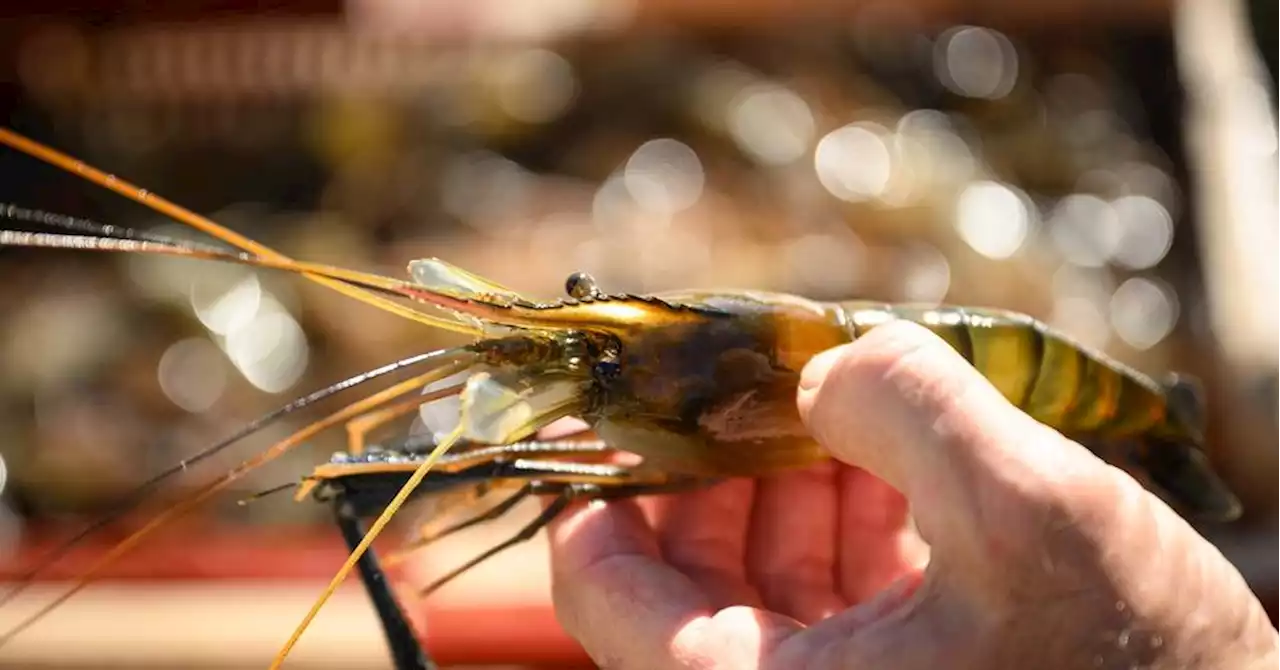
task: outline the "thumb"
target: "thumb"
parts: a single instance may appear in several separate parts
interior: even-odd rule
[[[1025,550],[1039,548],[1035,537],[1048,532],[1055,514],[1085,515],[1093,502],[1101,515],[1113,501],[1121,474],[1079,445],[1031,418],[1008,402],[999,391],[942,339],[916,324],[900,321],[877,326],[858,340],[815,357],[804,370],[798,397],[799,409],[812,434],[840,460],[869,471],[906,495],[919,531],[935,555],[973,578],[1000,573]]]
[[[903,321],[880,325],[855,342],[818,356],[804,370],[797,406],[814,436],[839,459],[871,471],[907,496],[921,536],[931,545],[930,564],[921,583],[906,583],[910,596],[885,592],[879,608],[861,605],[810,627],[795,637],[847,667],[1090,667],[1103,664],[1184,667],[1190,659],[1215,659],[1219,667],[1246,667],[1239,658],[1274,660],[1277,636],[1263,609],[1231,562],[1132,478],[1017,409],[945,342],[925,329]]]

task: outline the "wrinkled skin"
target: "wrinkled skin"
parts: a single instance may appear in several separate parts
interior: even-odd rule
[[[555,606],[564,626],[602,668],[888,668],[1276,668],[1278,635],[1239,573],[1214,547],[1133,479],[1012,407],[942,341],[915,325],[895,322],[814,359],[806,369],[797,402],[808,427],[839,462],[763,480],[735,480],[707,490],[672,497],[578,506],[551,530]],[[927,550],[906,531],[908,505]]]

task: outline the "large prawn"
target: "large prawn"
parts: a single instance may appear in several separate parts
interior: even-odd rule
[[[1028,316],[994,309],[815,301],[796,296],[755,291],[681,291],[651,295],[607,294],[583,273],[569,277],[566,298],[542,303],[437,259],[412,261],[408,281],[294,260],[142,189],[1,127],[0,143],[52,163],[228,243],[240,251],[186,243],[86,221],[9,207],[8,216],[61,229],[56,233],[0,231],[0,244],[197,257],[293,272],[352,297],[429,326],[469,335],[473,343],[395,363],[313,394],[264,419],[204,453],[212,453],[277,416],[384,374],[415,367],[425,370],[325,417],[250,459],[157,518],[102,557],[74,588],[19,627],[18,631],[55,607],[161,525],[211,497],[232,481],[333,426],[347,426],[350,452],[336,462],[319,466],[305,485],[369,493],[382,511],[363,536],[352,534],[350,557],[281,650],[272,667],[277,667],[342,580],[361,562],[373,541],[408,498],[425,490],[476,492],[477,488],[513,486],[518,496],[553,492],[557,500],[513,542],[534,533],[574,498],[631,495],[704,485],[725,477],[758,477],[816,463],[829,457],[805,430],[794,403],[800,371],[812,357],[894,319],[920,323],[948,342],[1014,404],[1040,422],[1097,447],[1098,455],[1133,472],[1187,516],[1223,521],[1239,515],[1240,503],[1210,467],[1203,445],[1202,403],[1194,381],[1173,375],[1163,383],[1086,348]],[[400,458],[371,457],[363,442],[369,431],[448,396],[458,399],[457,415],[426,450],[393,452]],[[567,417],[580,418],[594,431],[594,439],[552,443],[531,441],[542,428]],[[634,454],[640,463],[620,466],[599,457],[615,450]]]

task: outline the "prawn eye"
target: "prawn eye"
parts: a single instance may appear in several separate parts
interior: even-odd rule
[[[595,280],[590,274],[583,272],[575,272],[567,278],[565,285],[565,290],[570,297],[577,299],[581,299],[595,296],[600,292]]]
[[[621,367],[619,363],[612,361],[600,361],[595,364],[593,371],[596,378],[602,381],[608,381],[617,377],[620,372]]]

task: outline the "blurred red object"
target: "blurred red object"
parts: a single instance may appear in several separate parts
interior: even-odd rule
[[[337,533],[313,528],[248,530],[192,523],[143,544],[132,553],[100,573],[98,583],[129,584],[141,586],[170,582],[230,583],[244,580],[294,584],[309,592],[312,583],[317,594],[349,554]],[[584,652],[560,627],[549,602],[517,602],[508,607],[456,598],[451,601],[429,601],[416,610],[407,607],[428,651],[439,664],[457,666],[503,664],[565,668],[593,667]],[[78,548],[40,575],[38,583],[56,583],[57,589],[98,560],[120,538],[108,536]],[[42,561],[64,536],[50,536],[25,543],[12,559],[0,566],[0,580],[14,580]],[[235,645],[238,640],[226,639],[227,645]]]

